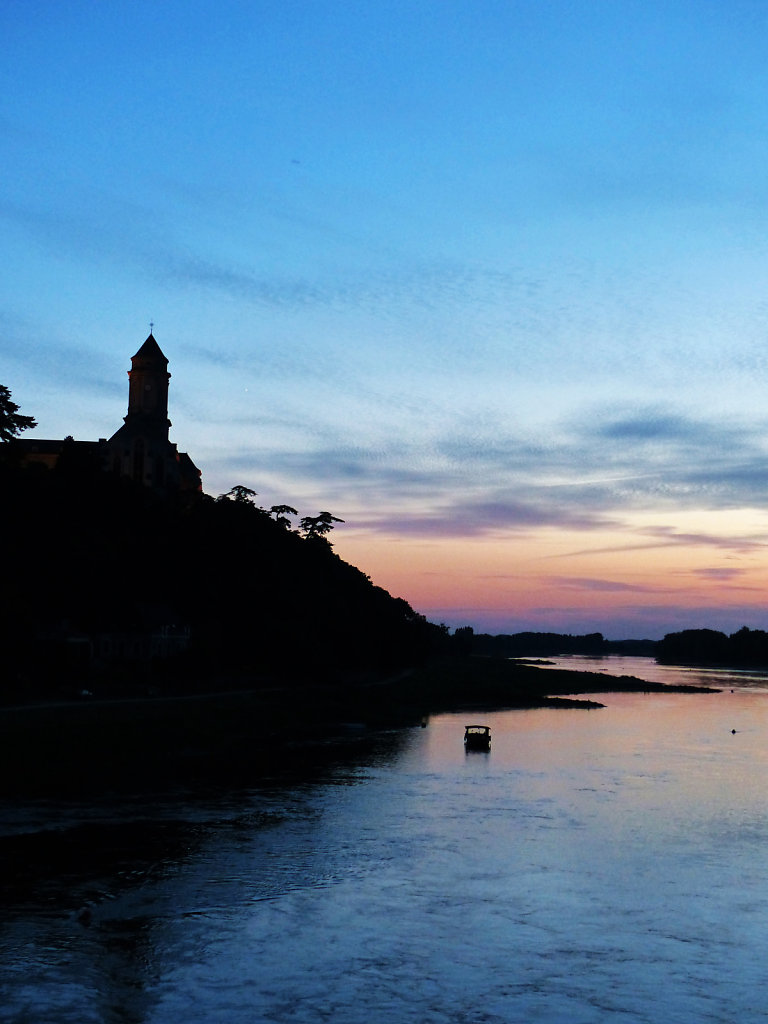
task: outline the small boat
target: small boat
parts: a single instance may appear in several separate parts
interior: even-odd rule
[[[490,749],[491,741],[491,734],[490,727],[479,725],[465,725],[464,744],[466,750],[482,750],[486,751]]]

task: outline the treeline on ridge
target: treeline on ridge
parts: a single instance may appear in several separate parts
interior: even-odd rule
[[[183,677],[262,671],[280,679],[302,671],[385,669],[418,662],[445,634],[402,600],[391,595],[335,553],[325,535],[333,522],[309,516],[303,536],[292,528],[286,515],[271,516],[255,505],[245,487],[217,499],[202,494],[193,500],[164,498],[128,480],[106,475],[74,449],[52,469],[15,466],[9,443],[1,460],[4,612],[0,627],[6,682],[37,681],[62,672],[83,676],[93,669],[93,637],[140,637],[153,629],[183,627],[190,638],[185,650],[168,660],[163,672]]]

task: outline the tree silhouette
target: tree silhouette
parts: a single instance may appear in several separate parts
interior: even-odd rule
[[[274,516],[276,523],[287,529],[291,528],[291,521],[286,517],[289,515],[298,515],[297,509],[285,504],[272,506],[269,510],[269,514]]]
[[[326,536],[333,528],[333,523],[343,523],[344,520],[334,516],[330,513],[326,511],[321,511],[316,517],[303,517],[301,520],[301,529],[304,533],[306,539],[321,539],[329,543]]]
[[[254,500],[258,493],[243,485],[235,485],[227,492],[219,496],[217,500],[222,501],[228,500],[233,501],[239,504],[254,504]]]
[[[34,417],[22,415],[18,412],[19,406],[11,400],[11,390],[7,387],[0,384],[0,442],[7,442],[25,430],[33,428],[37,425]]]

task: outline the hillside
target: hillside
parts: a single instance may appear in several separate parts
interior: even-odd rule
[[[191,687],[199,680],[245,672],[288,675],[310,669],[315,673],[393,668],[418,662],[442,633],[402,600],[391,596],[353,566],[339,558],[323,535],[303,535],[261,510],[236,489],[234,497],[165,500],[129,480],[108,476],[78,455],[50,470],[15,467],[8,458],[0,462],[3,535],[9,539],[3,561],[5,605],[0,632],[6,666],[6,689],[69,684],[90,688],[101,676],[115,686],[121,677]]]

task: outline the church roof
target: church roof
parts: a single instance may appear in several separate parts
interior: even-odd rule
[[[48,439],[33,437],[27,438],[13,438],[10,443],[13,447],[8,449],[28,456],[41,455],[60,455],[63,449],[68,443],[80,449],[88,447],[97,448],[102,444],[103,440],[95,441],[89,440],[77,441],[72,438],[58,439]]]
[[[167,366],[168,360],[162,352],[152,333],[150,333],[148,337],[134,356],[132,357],[132,361],[137,359],[142,361],[161,362]]]

